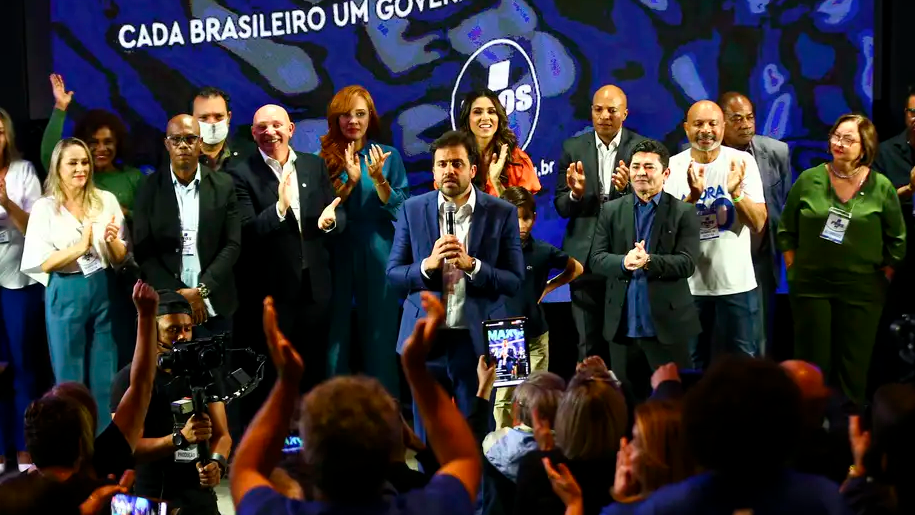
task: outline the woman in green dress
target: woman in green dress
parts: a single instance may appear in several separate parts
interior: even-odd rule
[[[832,161],[803,172],[790,190],[776,238],[785,258],[794,325],[795,357],[817,365],[831,384],[839,386],[848,398],[860,404],[864,401],[867,376],[888,282],[905,255],[905,228],[896,189],[888,179],[870,168],[878,150],[878,139],[873,123],[863,115],[850,114],[840,117],[831,130],[829,142]]]
[[[124,165],[125,147],[128,134],[125,125],[115,114],[102,110],[90,110],[83,116],[74,129],[74,137],[86,142],[90,150],[94,168],[94,179],[96,187],[113,193],[119,202],[125,217],[130,218],[136,189],[143,175],[139,169]],[[62,76],[53,73],[50,77],[55,102],[55,106],[41,142],[41,161],[47,171],[54,147],[61,140],[66,119],[66,113],[74,95],[74,91],[67,91]]]

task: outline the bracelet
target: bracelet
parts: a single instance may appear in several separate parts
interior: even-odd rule
[[[378,187],[387,185],[388,183],[386,179],[383,179],[383,181],[379,183],[375,183],[375,187]]]
[[[742,193],[738,196],[733,198],[732,201],[735,205],[736,204],[742,201],[744,198],[743,192],[740,192]]]
[[[227,459],[220,454],[216,453],[212,453],[210,459],[218,464],[221,469],[222,475],[226,474],[227,468]]]

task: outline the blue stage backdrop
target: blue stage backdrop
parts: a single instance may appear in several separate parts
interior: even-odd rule
[[[326,129],[325,110],[336,89],[358,83],[371,91],[391,143],[402,151],[415,193],[431,188],[429,142],[454,125],[463,93],[485,85],[499,92],[519,141],[538,169],[543,188],[538,197],[537,236],[559,246],[565,222],[554,211],[552,200],[562,140],[590,129],[590,102],[593,90],[606,83],[619,84],[628,94],[629,116],[624,125],[676,149],[684,139],[681,123],[690,104],[733,89],[745,92],[757,105],[757,131],[790,144],[796,173],[825,159],[827,130],[839,115],[850,111],[871,112],[873,94],[874,0],[690,0],[346,0],[326,1],[256,0],[52,0],[53,65],[75,92],[74,116],[89,108],[111,109],[129,123],[137,164],[153,164],[162,158],[161,133],[171,115],[186,111],[194,90],[211,84],[231,93],[234,129],[245,131],[257,107],[270,102],[287,106],[297,126],[293,144],[297,150],[313,152]]]

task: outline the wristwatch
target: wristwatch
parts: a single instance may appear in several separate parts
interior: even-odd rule
[[[177,449],[182,450],[187,448],[191,445],[181,432],[179,429],[172,434],[172,441]]]
[[[207,286],[203,283],[198,283],[197,288],[202,299],[207,299],[209,296],[209,291]]]

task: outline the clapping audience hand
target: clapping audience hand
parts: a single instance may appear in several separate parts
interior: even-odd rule
[[[672,363],[668,363],[659,367],[654,372],[651,377],[651,384],[652,390],[656,390],[660,384],[666,381],[673,381],[682,382],[676,364]]]
[[[560,463],[557,468],[553,468],[549,458],[543,457],[542,462],[554,492],[563,502],[566,507],[565,515],[581,515],[583,512],[583,499],[581,489],[574,477],[564,463]]]
[[[301,357],[282,333],[278,326],[276,313],[272,297],[268,297],[264,300],[263,321],[264,330],[272,361],[278,373],[280,382],[298,385],[304,371],[304,363]]]
[[[495,367],[495,363],[488,363],[487,357],[482,354],[479,358],[477,368],[478,385],[477,397],[488,400],[490,399],[491,394],[496,377]]]

